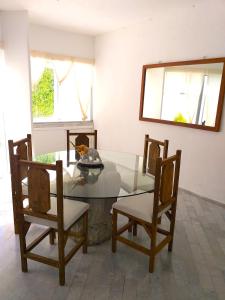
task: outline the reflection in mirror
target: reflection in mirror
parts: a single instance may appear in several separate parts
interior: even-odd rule
[[[143,75],[144,83],[142,83],[142,94],[141,105],[142,115],[139,116],[141,120],[153,119],[167,121],[164,123],[170,123],[187,126],[200,128],[200,127],[215,127],[218,116],[222,111],[222,104],[221,111],[218,112],[218,106],[220,98],[224,96],[224,91],[221,92],[223,74],[224,60],[222,62],[198,63],[199,64],[176,65],[172,63],[144,66],[143,71]]]

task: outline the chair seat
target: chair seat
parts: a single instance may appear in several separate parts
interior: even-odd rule
[[[125,198],[122,198],[118,201],[113,204],[112,208],[118,209],[119,210],[125,213],[135,217],[143,220],[147,222],[151,222],[152,215],[153,209],[153,201],[154,193],[145,193],[143,194]]]
[[[66,230],[88,210],[89,206],[89,204],[79,201],[71,200],[67,199],[63,199],[64,203],[64,230]],[[25,221],[35,223],[41,225],[47,226],[56,229],[58,228],[57,222],[44,219],[28,215],[25,215]],[[57,213],[57,200],[55,197],[51,197],[51,209],[47,212],[50,214],[56,215]]]

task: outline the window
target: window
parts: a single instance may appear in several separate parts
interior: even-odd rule
[[[32,106],[33,122],[85,121],[92,120],[92,98],[93,76],[93,65],[88,63],[80,63],[76,62],[71,59],[58,59],[38,57],[31,56],[31,68],[32,90]]]

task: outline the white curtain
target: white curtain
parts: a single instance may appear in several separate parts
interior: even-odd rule
[[[84,121],[89,119],[89,114],[91,102],[92,94],[93,74],[93,69],[92,65],[88,64],[80,63],[72,62],[74,63],[62,63],[57,64],[57,69],[54,69],[57,74],[58,90],[54,92],[57,93],[57,99],[55,102],[55,108],[60,118],[69,121],[78,120],[82,120]],[[56,66],[55,61],[54,64]]]
[[[61,121],[88,120],[90,116],[91,101],[92,97],[93,75],[93,65],[88,63],[80,63],[76,62],[72,59],[56,59],[49,57],[31,57],[31,70],[32,86],[39,81],[45,68],[48,67],[54,70],[54,114],[51,118]]]
[[[92,96],[93,76],[93,69],[91,65],[85,64],[76,63],[75,66],[76,85],[74,86],[76,87],[77,99],[78,100],[82,116],[83,121],[87,120],[88,116],[87,115],[88,109],[90,108]]]
[[[54,72],[55,70],[56,77],[59,85],[61,85],[63,81],[67,78],[73,66],[73,61],[61,60],[53,60]]]
[[[0,154],[1,162],[0,175],[0,179],[5,175],[7,168],[7,152],[6,141],[5,122],[5,117],[4,110],[5,96],[6,90],[4,90],[5,84],[4,85],[5,74],[6,68],[5,67],[4,52],[2,48],[0,48],[0,82],[2,83],[0,86],[0,97],[1,101],[0,110]]]
[[[32,86],[36,85],[40,79],[43,72],[46,67],[48,62],[46,58],[36,57],[31,57],[31,76]]]

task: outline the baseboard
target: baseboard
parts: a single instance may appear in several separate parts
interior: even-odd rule
[[[190,191],[183,188],[178,188],[181,190],[189,194],[200,198],[206,201],[214,204],[221,207],[225,208],[225,203],[222,203],[216,200],[211,199],[195,193]]]

